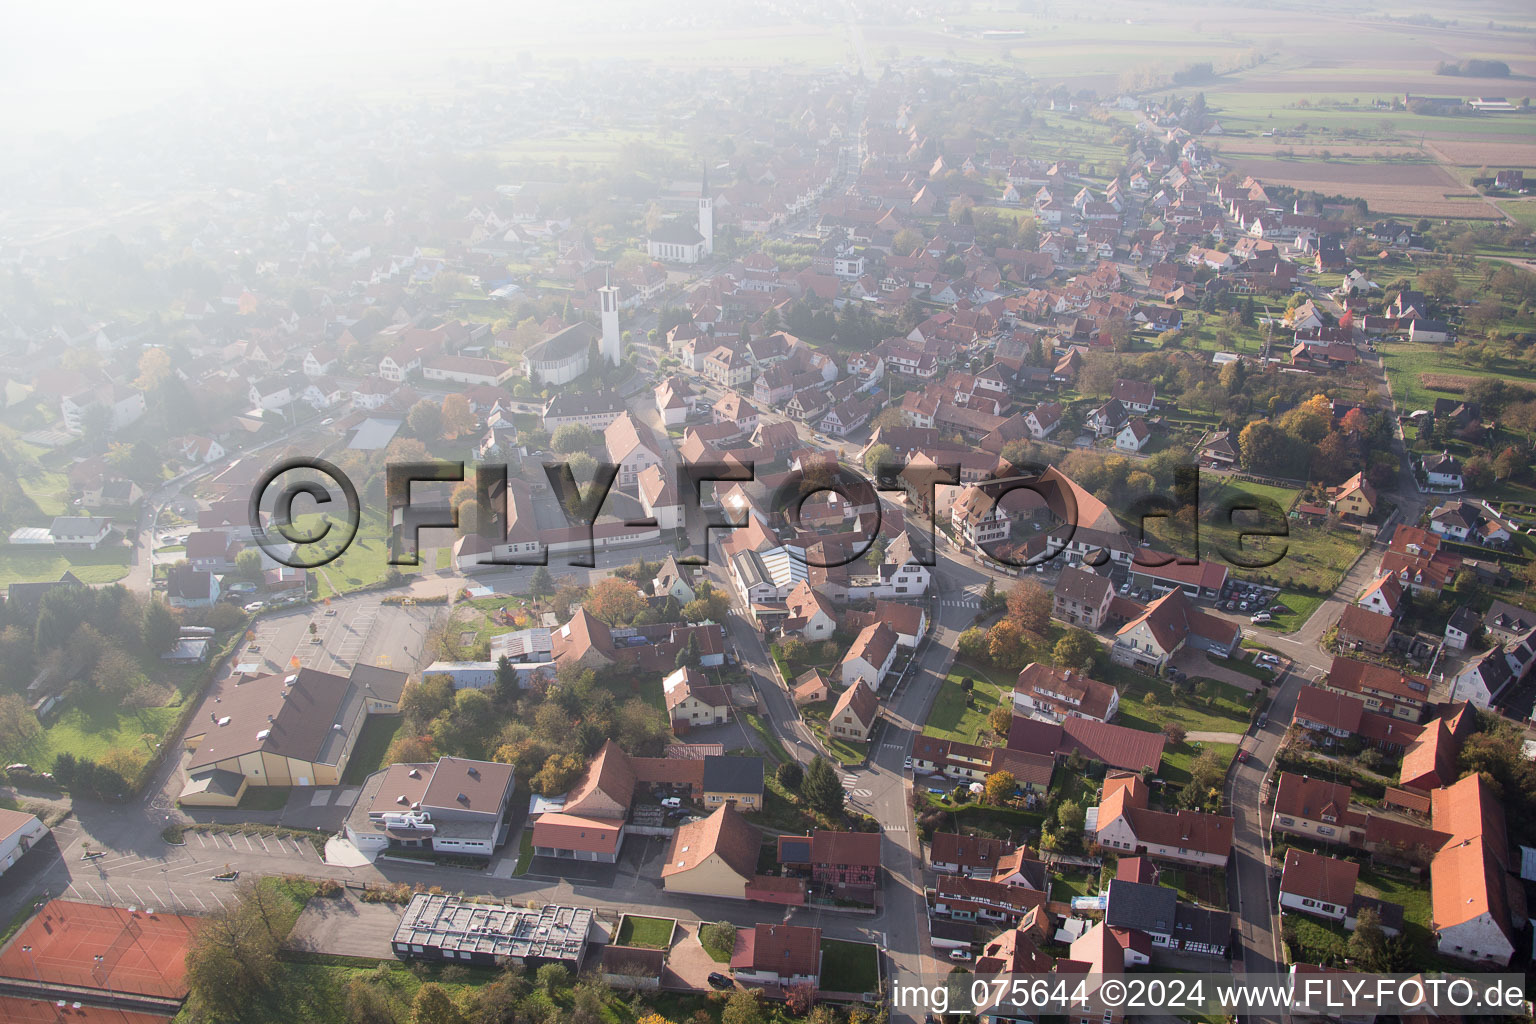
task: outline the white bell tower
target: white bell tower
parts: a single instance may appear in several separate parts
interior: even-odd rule
[[[598,291],[601,305],[601,331],[600,352],[603,358],[613,366],[621,365],[623,355],[623,346],[618,314],[619,302],[619,289],[608,280]]]
[[[713,218],[712,201],[707,176],[707,168],[702,174],[698,219],[698,231],[703,240],[702,254],[706,256],[711,255],[713,251]]]

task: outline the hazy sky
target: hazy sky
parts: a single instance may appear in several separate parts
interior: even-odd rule
[[[80,0],[67,4],[11,2],[0,3],[0,89],[8,101],[0,112],[0,140],[56,128],[73,134],[97,122],[191,90],[211,99],[230,89],[242,93],[265,86],[352,85],[370,88],[430,71],[450,56],[480,60],[513,54],[535,40],[570,31],[570,6],[519,1],[459,0],[446,4],[405,3],[397,0],[264,0],[259,4],[237,4],[212,0]],[[590,18],[594,5],[585,0],[576,10]],[[605,6],[634,7],[623,0],[611,0]]]

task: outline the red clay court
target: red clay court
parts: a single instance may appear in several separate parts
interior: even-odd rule
[[[203,925],[201,919],[157,912],[151,917],[142,909],[132,914],[126,909],[52,899],[0,952],[0,976],[32,981],[169,998],[182,998],[187,994],[185,956],[194,933]],[[21,947],[31,946],[30,955]],[[101,965],[93,958],[103,956]]]
[[[87,1005],[76,1008],[71,1001],[59,1009],[53,1001],[47,1001],[0,996],[0,1020],[8,1024],[67,1024],[167,1024],[170,1018],[151,1014]]]

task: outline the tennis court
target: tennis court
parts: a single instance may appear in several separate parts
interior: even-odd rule
[[[168,1024],[169,1017],[66,1001],[62,1007],[51,1001],[0,996],[0,1019],[9,1024]]]
[[[198,918],[53,899],[0,952],[0,976],[58,984],[178,999],[186,995],[185,958],[191,939],[203,922]]]

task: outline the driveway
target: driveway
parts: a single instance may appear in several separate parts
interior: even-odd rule
[[[670,989],[699,990],[709,991],[708,975],[713,972],[728,972],[728,964],[716,963],[697,940],[698,926],[687,926],[676,930],[677,937],[669,950],[666,967],[661,980],[662,987]]]

